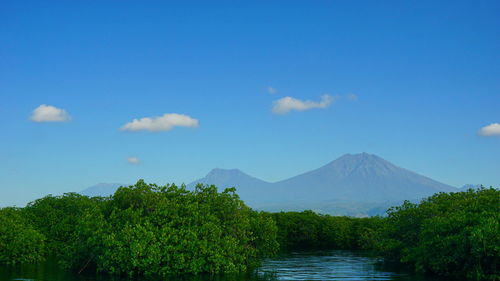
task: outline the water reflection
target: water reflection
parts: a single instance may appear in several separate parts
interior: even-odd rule
[[[389,271],[385,269],[381,259],[374,258],[350,251],[321,251],[319,252],[296,252],[284,255],[278,258],[266,260],[263,264],[257,271],[258,276],[271,277],[277,280],[422,280],[413,275],[400,272]]]
[[[172,281],[240,281],[246,280],[250,281],[303,280],[376,280],[421,281],[432,281],[436,279],[400,272],[393,268],[388,268],[382,264],[380,259],[368,257],[362,253],[349,251],[319,251],[315,252],[296,252],[265,260],[261,267],[248,274],[230,275],[197,275],[173,276],[169,278],[155,278],[151,279],[137,278],[133,279],[106,275],[80,275],[60,269],[54,260],[49,260],[43,263],[19,267],[0,266],[0,281],[10,281],[14,280],[25,281],[124,281],[128,280],[149,281],[157,280]]]

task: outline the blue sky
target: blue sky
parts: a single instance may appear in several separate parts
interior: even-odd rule
[[[206,174],[213,168],[238,168],[254,176],[270,181],[280,180],[321,166],[346,153],[366,152],[376,154],[400,166],[454,186],[470,183],[500,186],[500,138],[497,125],[500,121],[500,1],[231,1],[219,2],[169,1],[147,2],[87,1],[2,1],[0,5],[0,160],[0,205],[20,205],[44,195],[80,190],[100,182],[134,183],[139,178],[159,184],[189,182]],[[136,118],[138,124],[125,126]]]

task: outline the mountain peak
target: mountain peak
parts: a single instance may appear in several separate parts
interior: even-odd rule
[[[222,190],[229,187],[235,187],[239,196],[245,198],[245,202],[250,203],[256,202],[260,199],[267,189],[269,183],[249,175],[238,169],[228,169],[214,168],[205,177],[194,181],[187,185],[189,189],[200,183],[203,184],[214,185]]]
[[[362,152],[364,153],[352,154],[346,154],[333,161],[318,169],[320,171],[327,173],[334,173],[338,176],[343,177],[348,176],[355,172],[355,171],[359,172],[364,171],[364,173],[386,173],[396,168],[398,168],[385,160],[373,154]]]
[[[198,183],[217,186],[221,190],[230,187],[235,187],[239,196],[250,206],[262,208],[266,206],[283,206],[287,204],[296,204],[300,210],[304,206],[322,206],[326,204],[349,204],[361,204],[364,208],[370,204],[382,204],[386,207],[387,202],[398,202],[404,200],[417,200],[441,191],[457,191],[458,189],[438,182],[426,177],[397,166],[374,154],[364,152],[355,154],[346,154],[331,162],[317,169],[278,182],[270,183],[251,176],[238,169],[227,169],[217,168],[213,169],[204,177],[187,184],[189,189],[193,189]],[[112,194],[107,189],[98,188],[108,184],[102,184],[88,189],[86,193]]]
[[[395,201],[400,200],[422,198],[440,191],[450,191],[456,189],[397,166],[376,155],[363,152],[358,154],[346,154],[320,168],[305,173],[277,183],[283,196],[289,194],[291,199],[296,198],[315,200],[326,197],[346,200],[367,201]]]
[[[218,168],[214,168],[207,174],[212,174],[229,173],[244,173],[240,170],[235,168],[236,169],[228,169]]]
[[[384,161],[383,159],[378,156],[374,154],[371,154],[364,152],[360,153],[354,154],[346,154],[333,161],[358,161],[369,160],[380,161],[380,160]]]
[[[207,174],[205,178],[213,180],[220,179],[238,178],[245,177],[251,177],[238,169],[230,169],[214,168]]]

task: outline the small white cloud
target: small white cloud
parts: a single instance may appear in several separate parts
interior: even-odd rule
[[[478,132],[478,135],[483,136],[489,137],[490,136],[500,136],[500,123],[493,123],[489,125],[481,128]]]
[[[358,100],[358,96],[352,93],[346,95],[347,100],[352,101],[356,101]]]
[[[146,131],[155,132],[164,131],[168,131],[176,127],[198,127],[199,123],[198,120],[186,115],[174,113],[169,113],[162,116],[152,118],[148,117],[137,119],[135,119],[121,127],[121,130],[126,131]]]
[[[274,102],[274,105],[271,111],[276,114],[285,114],[293,110],[298,111],[303,111],[316,108],[325,108],[331,105],[334,100],[334,97],[327,95],[322,95],[320,101],[316,102],[307,100],[303,101],[289,96],[282,98]]]
[[[63,109],[57,108],[53,106],[43,104],[33,110],[32,114],[30,118],[32,121],[37,122],[60,122],[69,121],[71,118],[67,112]]]
[[[268,85],[267,90],[269,94],[274,94],[278,93],[278,90],[277,89],[270,86],[269,87]]]
[[[128,159],[127,157],[127,161],[129,164],[133,164],[136,165],[140,163],[140,159],[136,157],[129,157]]]

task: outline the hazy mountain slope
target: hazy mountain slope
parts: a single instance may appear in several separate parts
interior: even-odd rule
[[[121,186],[128,186],[127,184],[113,183],[100,183],[93,186],[89,187],[84,190],[80,192],[80,194],[92,197],[97,196],[103,196],[103,197],[111,195]]]
[[[254,203],[260,201],[263,195],[262,192],[266,192],[272,184],[248,175],[237,169],[224,169],[216,168],[211,171],[203,178],[194,181],[186,186],[190,189],[193,189],[197,183],[216,185],[220,190],[230,187],[237,187],[237,194],[248,203]]]
[[[381,202],[417,199],[428,196],[441,191],[448,192],[457,190],[456,188],[443,184],[426,177],[396,166],[378,156],[364,153],[355,155],[347,154],[320,168],[273,184],[274,193],[281,194],[283,200],[290,200],[296,198],[307,201],[315,201],[329,199],[368,202]]]
[[[452,191],[457,191],[458,189],[438,182],[431,179],[394,165],[387,161],[375,155],[364,153],[352,155],[347,154],[328,164],[315,170],[275,183],[269,183],[250,176],[236,169],[231,170],[217,169],[212,170],[206,177],[193,182],[188,186],[193,187],[195,183],[213,184],[221,188],[235,186],[242,199],[250,204],[267,205],[298,203],[302,204],[313,202],[323,204],[327,201],[372,202],[377,202],[381,203],[420,199],[441,191],[447,192]]]
[[[186,186],[192,190],[197,183],[216,185],[221,190],[228,187],[236,187],[238,195],[250,206],[257,209],[270,211],[311,209],[319,212],[340,215],[352,215],[359,216],[383,213],[388,206],[396,205],[405,200],[415,201],[438,192],[460,191],[460,189],[449,186],[413,172],[399,167],[375,155],[363,153],[353,155],[347,154],[322,167],[282,181],[270,183],[248,175],[237,169],[213,169],[204,177],[194,181]],[[99,184],[80,192],[90,196],[106,196],[112,194],[121,184],[110,183],[112,184]]]
[[[480,184],[467,184],[463,186],[460,189],[460,191],[467,191],[469,189],[478,189],[482,187],[482,185]]]
[[[271,212],[290,211],[298,211],[311,210],[318,213],[339,216],[343,216],[362,217],[378,215],[384,216],[389,207],[400,205],[402,201],[392,202],[354,202],[350,201],[335,200],[327,202],[293,202],[271,203],[251,206],[255,209]]]

